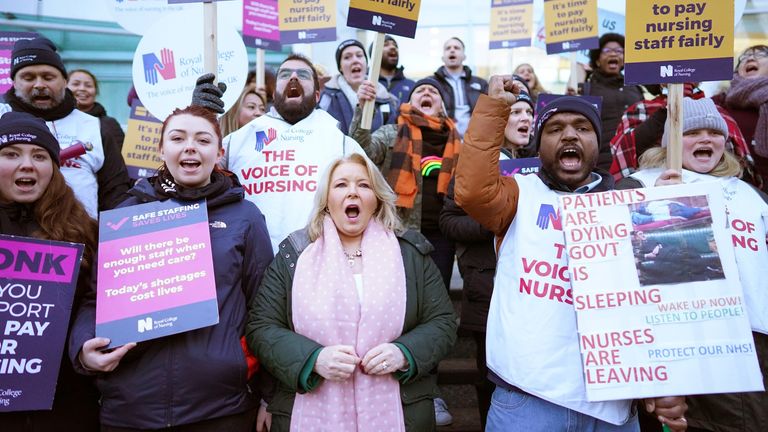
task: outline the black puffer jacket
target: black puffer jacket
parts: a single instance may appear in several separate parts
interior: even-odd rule
[[[488,82],[481,78],[472,75],[471,69],[467,66],[463,66],[464,74],[466,74],[462,77],[465,93],[467,97],[467,102],[470,107],[470,113],[472,112],[479,98],[480,94],[487,94],[488,90]],[[455,96],[452,87],[448,81],[448,73],[445,66],[441,66],[434,74],[434,78],[441,84],[443,92],[449,97],[444,98],[444,103],[449,117],[455,118]]]
[[[219,314],[219,324],[140,343],[127,354],[114,371],[98,375],[97,383],[102,395],[101,423],[105,425],[136,429],[158,429],[241,413],[258,407],[259,397],[248,384],[246,358],[241,345],[241,338],[244,334],[248,302],[254,297],[262,276],[273,256],[264,217],[255,205],[244,199],[244,192],[235,177],[231,177],[232,187],[219,195],[207,199],[209,226]],[[88,374],[77,359],[84,342],[95,336],[95,286],[78,312],[69,347],[70,357],[77,371]],[[149,180],[143,179],[128,193],[132,196],[121,207],[161,200]]]
[[[493,290],[493,285],[496,266],[496,255],[494,249],[494,235],[467,214],[454,200],[454,187],[455,179],[452,179],[440,214],[440,229],[448,239],[455,242],[458,265],[463,281],[463,287],[461,313],[461,327],[472,331],[485,332],[489,307]]]
[[[610,142],[616,133],[617,127],[623,114],[629,106],[643,99],[643,93],[641,87],[632,85],[625,87],[623,75],[605,76],[598,71],[594,71],[584,86],[584,94],[602,97],[601,119],[602,123],[602,133],[599,148],[598,168],[609,171],[612,161],[612,157],[610,149]]]

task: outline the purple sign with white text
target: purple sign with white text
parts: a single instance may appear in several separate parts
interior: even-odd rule
[[[80,267],[84,246],[80,244],[50,241],[29,238],[0,235],[0,327],[2,331],[0,338],[0,375],[2,379],[0,390],[0,412],[35,410],[50,410],[52,406]]]
[[[277,0],[243,0],[243,10],[242,37],[246,46],[279,51],[281,48],[279,26],[278,4]]]
[[[168,200],[161,202],[154,202],[102,212],[99,221],[99,259],[96,322],[96,335],[112,339],[110,347],[152,339],[218,324],[218,307],[208,222],[205,201],[189,203]]]

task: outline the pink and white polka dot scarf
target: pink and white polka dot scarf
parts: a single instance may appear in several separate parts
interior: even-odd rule
[[[293,322],[295,331],[325,346],[342,344],[354,346],[357,354],[361,358],[376,345],[393,341],[401,335],[405,316],[406,296],[405,273],[399,245],[395,234],[386,230],[378,222],[371,220],[364,234],[361,246],[363,269],[363,302],[359,301],[351,267],[347,263],[336,228],[330,217],[325,217],[323,235],[310,245],[299,257],[292,289]],[[324,381],[310,393],[296,395],[291,422],[290,431],[319,431],[352,432],[367,430],[376,431],[404,431],[404,420],[398,382],[392,375],[374,376],[366,374],[358,367],[352,377],[343,382]]]

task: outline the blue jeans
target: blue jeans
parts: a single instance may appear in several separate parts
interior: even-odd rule
[[[626,424],[618,426],[602,421],[592,417],[554,404],[529,394],[519,391],[507,390],[497,386],[493,394],[486,424],[485,432],[634,432],[639,432],[639,424],[636,414]]]

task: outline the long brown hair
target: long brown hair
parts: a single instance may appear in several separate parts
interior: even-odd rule
[[[33,234],[34,237],[43,239],[79,243],[83,243],[85,247],[80,272],[80,278],[89,277],[91,272],[97,248],[97,239],[98,226],[96,221],[92,219],[83,206],[75,197],[74,193],[68,185],[58,168],[54,167],[51,180],[46,189],[34,205],[34,219],[41,229]]]

